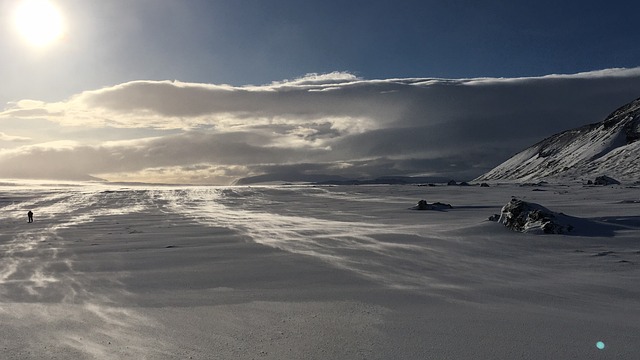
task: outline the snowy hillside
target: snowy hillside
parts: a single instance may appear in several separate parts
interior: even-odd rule
[[[522,151],[476,180],[522,180],[526,181],[544,179],[592,179],[600,175],[604,174],[623,181],[634,182],[639,179],[640,161],[640,125],[640,98],[618,109],[601,122],[566,131],[552,136]]]

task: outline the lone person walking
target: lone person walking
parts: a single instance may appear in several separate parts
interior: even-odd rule
[[[27,214],[28,216],[28,223],[32,223],[33,221],[33,213],[30,209]]]

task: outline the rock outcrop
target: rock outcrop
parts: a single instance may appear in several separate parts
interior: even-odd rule
[[[539,204],[524,201],[514,198],[502,208],[501,214],[498,222],[515,231],[528,233],[549,234],[566,234],[571,233],[574,229],[574,225],[571,224],[571,218],[561,213],[556,213]]]
[[[417,210],[438,210],[443,211],[441,210],[453,209],[452,205],[444,203],[438,202],[433,203],[429,203],[425,200],[420,200],[415,206],[410,209]]]

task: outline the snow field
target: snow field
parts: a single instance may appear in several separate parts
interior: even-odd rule
[[[638,264],[640,260],[640,199],[637,187],[528,186],[502,185],[489,187],[348,186],[192,187],[125,187],[96,185],[22,186],[5,184],[0,190],[0,206],[4,218],[0,225],[0,320],[5,358],[115,359],[344,358],[366,359],[523,358],[636,359],[640,353]],[[514,196],[541,204],[554,211],[591,220],[595,231],[577,236],[521,234],[486,220]],[[419,199],[452,203],[453,209],[445,211],[409,211]],[[26,210],[35,212],[35,223],[26,224]]]

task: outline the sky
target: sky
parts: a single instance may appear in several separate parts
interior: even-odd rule
[[[636,23],[640,5],[630,1],[432,1],[156,0],[50,0],[61,18],[61,35],[44,46],[33,46],[21,35],[24,25],[16,26],[16,12],[25,0],[0,0],[0,178],[104,179],[108,180],[223,185],[248,177],[287,181],[333,178],[367,178],[388,175],[448,177],[466,181],[487,171],[522,149],[557,132],[601,120],[618,107],[640,96],[640,35]]]

